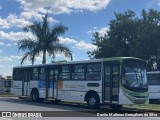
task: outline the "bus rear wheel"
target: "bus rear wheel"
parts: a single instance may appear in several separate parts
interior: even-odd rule
[[[31,94],[32,101],[37,102],[40,100],[39,97],[39,92],[37,90],[33,90]]]
[[[99,97],[95,94],[90,94],[87,99],[87,104],[90,109],[98,109],[100,106],[100,102]]]

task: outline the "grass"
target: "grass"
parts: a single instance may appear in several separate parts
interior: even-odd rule
[[[158,104],[150,104],[136,105],[126,105],[123,107],[132,108],[145,109],[151,110],[155,110],[160,111],[160,103]]]
[[[15,97],[15,95],[11,93],[2,93],[1,92],[0,97]]]

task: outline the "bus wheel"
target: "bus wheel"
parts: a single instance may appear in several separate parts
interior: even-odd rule
[[[31,93],[32,101],[37,102],[40,100],[39,97],[39,92],[37,90],[33,90],[32,95]]]
[[[98,96],[95,94],[90,94],[87,99],[87,104],[89,108],[94,109],[98,109],[100,105],[100,101]]]

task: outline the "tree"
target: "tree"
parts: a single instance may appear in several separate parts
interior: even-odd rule
[[[131,56],[133,55],[132,51],[134,44],[135,46],[136,32],[136,26],[135,13],[132,11],[128,11],[123,14],[120,13],[120,14],[115,13],[115,15],[116,19],[111,20],[109,26],[110,30],[103,36],[99,36],[101,35],[97,33],[97,32],[93,34],[92,44],[96,45],[98,49],[87,53],[93,58],[114,57],[119,56]]]
[[[105,36],[100,36],[97,32],[93,34],[92,44],[96,45],[97,49],[88,53],[89,57],[91,58],[95,58],[112,57],[123,56],[130,57],[130,56],[134,57],[138,57],[147,61],[149,66],[151,66],[154,61],[160,61],[160,46],[159,48],[160,42],[160,13],[156,10],[150,9],[147,13],[147,11],[143,9],[140,17],[137,17],[135,13],[134,12],[130,10],[125,12],[126,13],[115,13],[115,19],[111,20],[109,24],[110,30],[106,32]]]
[[[42,22],[38,22],[36,21],[31,25],[24,27],[24,31],[29,32],[36,36],[36,40],[30,39],[32,38],[27,38],[22,40],[18,42],[18,46],[19,50],[25,51],[26,52],[22,58],[21,63],[22,65],[24,61],[28,59],[29,60],[34,64],[35,58],[35,57],[40,55],[42,52],[43,57],[42,58],[42,64],[45,64],[46,62],[46,55],[48,52],[48,55],[53,57],[53,59],[55,58],[55,54],[57,53],[61,53],[65,55],[65,57],[70,57],[72,61],[72,54],[69,48],[68,48],[59,42],[59,36],[65,33],[68,29],[67,27],[61,24],[55,25],[51,27],[49,25],[48,18],[48,14],[46,14],[44,18],[43,16],[43,20]]]

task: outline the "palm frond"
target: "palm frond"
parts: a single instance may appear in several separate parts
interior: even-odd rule
[[[55,41],[59,41],[58,38],[59,36],[64,34],[68,29],[67,27],[61,24],[53,26],[52,30],[51,28],[51,33],[49,37],[51,41],[52,40],[53,41],[54,40]]]
[[[37,46],[37,42],[34,41],[30,39],[24,39],[18,42],[18,49],[23,51],[28,50],[32,50]]]
[[[38,56],[40,52],[35,49],[34,50],[28,51],[25,53],[21,60],[21,64],[25,63],[23,62],[27,60],[31,61],[32,65],[33,65],[35,60],[35,56]]]
[[[64,45],[59,43],[55,43],[54,45],[50,45],[47,50],[47,51],[51,52],[49,53],[55,55],[55,53],[60,53],[64,55],[66,57],[71,58],[72,61],[73,59],[72,53],[69,48]]]
[[[26,53],[25,53],[21,60],[21,66],[24,62],[24,61],[28,60],[32,60],[32,62],[33,65],[34,63],[35,62],[31,59],[33,59],[34,56],[33,56],[32,52],[28,52]]]

